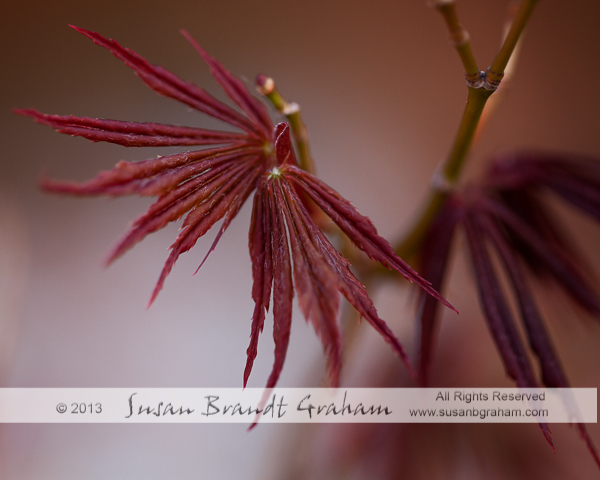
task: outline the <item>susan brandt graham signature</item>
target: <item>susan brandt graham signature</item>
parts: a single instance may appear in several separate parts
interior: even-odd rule
[[[273,394],[270,402],[260,407],[253,405],[245,405],[239,402],[235,403],[225,403],[218,395],[209,395],[204,397],[201,405],[177,405],[163,400],[152,404],[146,404],[139,400],[137,392],[131,394],[128,399],[128,413],[125,418],[144,416],[166,417],[170,416],[199,415],[207,417],[216,415],[227,416],[237,416],[252,417],[257,415],[281,418],[285,416],[290,407],[311,419],[326,416],[374,416],[389,415],[393,412],[388,406],[378,405],[365,405],[361,403],[353,404],[347,400],[348,393],[346,390],[341,403],[311,403],[311,394],[307,395],[298,402],[291,405],[287,403],[283,395]]]

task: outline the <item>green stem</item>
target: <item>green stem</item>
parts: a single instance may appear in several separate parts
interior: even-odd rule
[[[534,8],[538,0],[523,0],[517,12],[506,37],[496,57],[488,69],[488,83],[499,82],[504,74],[505,69],[522,34]]]
[[[456,137],[442,172],[442,180],[453,186],[458,179],[474,137],[480,118],[487,100],[494,91],[480,88],[469,88],[467,102]]]
[[[463,168],[478,127],[481,116],[487,100],[498,87],[508,63],[522,34],[536,4],[538,0],[523,0],[516,14],[509,31],[496,57],[486,73],[481,75],[481,82],[471,81],[467,70],[468,99],[459,128],[450,152],[442,170],[434,180],[433,188],[425,207],[412,228],[395,248],[396,253],[407,261],[416,254],[432,222],[445,202],[450,193],[455,187]],[[461,29],[455,13],[452,0],[440,0],[435,4],[442,13],[451,31]],[[467,69],[470,54],[464,55],[459,51],[463,63]]]
[[[479,70],[472,51],[470,41],[470,37],[468,33],[462,26],[459,21],[454,2],[453,0],[436,0],[433,5],[440,13],[443,17],[447,25],[454,45],[464,66],[466,75],[468,80],[475,81],[479,78]]]
[[[276,87],[272,79],[263,75],[258,75],[256,81],[259,92],[265,96],[273,105],[277,111],[285,116],[289,123],[292,136],[297,149],[299,166],[306,171],[314,174],[314,163],[310,153],[307,129],[301,117],[300,108],[298,104],[292,102],[288,102],[280,93]]]
[[[494,91],[481,88],[469,88],[467,103],[465,107],[458,131],[447,160],[442,169],[434,180],[433,190],[418,220],[410,231],[396,247],[395,251],[401,258],[408,260],[416,253],[431,223],[443,205],[447,197],[455,186],[465,162],[481,117],[486,101]]]

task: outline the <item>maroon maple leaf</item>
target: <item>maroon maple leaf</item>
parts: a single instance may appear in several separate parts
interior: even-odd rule
[[[527,270],[538,279],[553,282],[581,307],[597,318],[600,314],[600,297],[581,267],[583,263],[571,244],[559,222],[551,215],[543,197],[544,190],[548,190],[600,221],[600,162],[596,159],[531,152],[497,158],[481,182],[451,196],[431,226],[420,254],[420,269],[431,281],[434,288],[442,290],[453,237],[459,226],[464,229],[472,260],[481,307],[507,373],[521,388],[537,388],[540,383],[530,362],[526,345],[521,338],[508,298],[512,294],[530,349],[539,362],[542,384],[550,388],[568,388],[569,384],[532,293]],[[438,321],[437,305],[425,297],[420,314],[421,336],[420,378],[426,383],[430,366]],[[599,468],[600,458],[583,424],[577,424],[578,429]],[[510,291],[502,287],[493,260],[493,253],[497,256],[508,280]],[[551,446],[550,432],[546,423],[539,425]]]
[[[431,286],[395,254],[390,244],[378,234],[373,224],[332,188],[297,166],[287,124],[273,125],[263,104],[249,93],[243,83],[203,50],[187,33],[183,33],[208,65],[215,79],[243,114],[217,100],[202,89],[159,66],[152,65],[136,53],[94,32],[73,27],[124,61],[152,89],[241,130],[235,133],[152,123],[141,123],[44,114],[33,110],[16,110],[66,134],[133,147],[194,145],[206,148],[133,163],[121,161],[112,169],[85,183],[44,181],[42,187],[47,191],[77,195],[107,195],[114,196],[134,194],[159,197],[114,248],[108,259],[109,264],[146,236],[185,216],[181,232],[173,244],[150,301],[154,300],[179,256],[190,249],[219,220],[224,219],[209,252],[213,251],[222,235],[251,193],[255,191],[249,238],[253,278],[252,296],[255,302],[244,382],[246,386],[257,351],[258,340],[272,296],[274,321],[275,361],[267,386],[275,386],[283,366],[289,340],[294,289],[297,293],[301,310],[314,327],[323,344],[331,384],[339,384],[342,342],[338,319],[340,292],[385,339],[410,370],[408,359],[401,345],[377,312],[365,288],[351,272],[349,262],[337,252],[307,211],[304,195],[321,208],[358,247],[374,260],[399,273],[448,307],[453,308]]]

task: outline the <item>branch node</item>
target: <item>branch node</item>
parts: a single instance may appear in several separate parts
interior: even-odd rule
[[[465,73],[466,83],[469,88],[477,89],[484,87],[485,83],[486,74],[483,70],[472,74]]]
[[[289,103],[287,103],[282,110],[282,114],[286,116],[292,115],[300,112],[300,107],[297,103],[293,102]]]
[[[445,162],[443,160],[438,166],[432,175],[430,182],[431,188],[435,191],[446,194],[450,194],[455,193],[457,189],[456,185],[452,182],[445,176],[444,171]]]
[[[470,42],[470,34],[464,29],[463,29],[451,32],[451,35],[455,48],[459,48],[462,47]]]
[[[484,82],[483,86],[486,90],[495,91],[499,86],[505,73],[495,73],[490,66],[487,71],[484,75],[485,82]]]

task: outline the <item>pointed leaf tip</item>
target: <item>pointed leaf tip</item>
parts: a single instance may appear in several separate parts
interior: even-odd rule
[[[240,128],[255,138],[262,135],[264,127],[262,123],[255,124],[253,116],[249,118],[236,111],[227,105],[217,100],[202,89],[190,82],[185,81],[162,67],[150,64],[146,59],[135,52],[122,46],[114,40],[106,38],[95,32],[72,26],[76,30],[89,38],[95,43],[107,49],[128,66],[151,88],[159,94],[172,98],[208,115]],[[232,82],[239,81],[234,76]]]
[[[182,34],[199,54],[210,69],[211,73],[217,82],[230,99],[244,112],[251,121],[252,125],[256,128],[263,138],[268,138],[272,131],[273,125],[265,107],[258,99],[251,95],[242,81],[233,75],[219,62],[214,57],[210,56],[190,34],[186,30],[181,30]]]
[[[156,297],[157,296],[153,294],[149,300],[146,306],[146,310],[149,310],[153,303]]]
[[[95,34],[97,35],[97,32],[92,31],[84,28],[75,26],[76,25],[69,24],[68,26],[78,32],[86,36],[90,37]]]
[[[258,424],[258,422],[254,422],[247,428],[247,432],[249,432],[253,430]]]
[[[26,116],[30,116],[30,117],[34,116],[34,115],[36,111],[33,109],[26,109],[16,108],[12,108],[12,111],[14,114]]]

